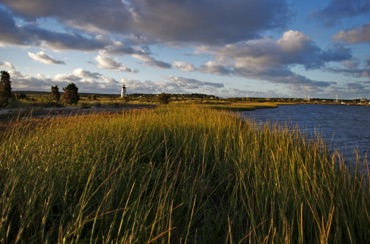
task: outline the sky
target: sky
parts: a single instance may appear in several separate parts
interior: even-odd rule
[[[58,85],[61,91],[68,83],[75,83],[81,93],[120,94],[120,87],[125,84],[128,93],[201,93],[223,97],[282,97],[343,99],[370,98],[370,0],[133,0],[0,0],[0,70],[8,71],[11,77],[13,91],[51,91],[51,86]]]

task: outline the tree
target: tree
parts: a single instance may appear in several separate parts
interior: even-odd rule
[[[5,71],[1,71],[0,91],[0,107],[5,106],[8,104],[8,100],[12,97],[11,86],[10,76],[8,72]]]
[[[168,104],[170,102],[171,96],[170,94],[162,93],[158,95],[158,99],[161,104]]]
[[[61,96],[59,91],[59,87],[57,85],[55,86],[51,86],[51,95],[50,95],[52,100],[56,101],[54,102],[59,102]]]
[[[63,92],[62,98],[63,102],[67,104],[77,104],[80,98],[78,94],[78,87],[73,83],[69,83],[64,89],[63,87],[64,94]]]

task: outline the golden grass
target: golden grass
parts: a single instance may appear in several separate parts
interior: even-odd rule
[[[0,193],[0,242],[70,243],[93,242],[146,243],[219,243],[246,242],[257,243],[266,242],[319,243],[345,242],[364,243],[370,239],[369,227],[370,195],[368,175],[350,174],[337,154],[329,154],[325,144],[319,137],[313,141],[306,140],[297,128],[287,128],[276,125],[260,126],[251,121],[244,121],[236,114],[194,105],[183,106],[167,105],[151,110],[144,110],[115,115],[91,115],[54,118],[38,124],[23,120],[22,125],[10,128],[0,139]]]

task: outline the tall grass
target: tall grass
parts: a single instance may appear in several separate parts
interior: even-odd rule
[[[275,125],[258,125],[252,121],[243,121],[235,114],[197,106],[172,106],[168,105],[152,110],[129,112],[122,115],[91,115],[63,118],[53,118],[37,124],[25,120],[2,134],[0,152],[0,243],[42,243],[112,242],[127,243],[250,243],[273,242],[312,243],[343,242],[364,243],[370,239],[369,204],[370,189],[366,176],[349,174],[337,154],[330,155],[325,145],[319,137],[313,141],[306,140],[297,128],[293,130]]]

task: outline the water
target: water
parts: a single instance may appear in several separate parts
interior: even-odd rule
[[[319,133],[331,150],[339,150],[344,156],[349,165],[355,158],[355,149],[362,160],[368,157],[366,152],[370,151],[370,107],[366,106],[323,105],[307,105],[281,105],[275,109],[263,109],[241,113],[242,117],[253,119],[257,122],[263,122],[268,121],[273,123],[276,122],[281,124],[298,125],[303,132],[309,136],[314,134],[315,131]]]

